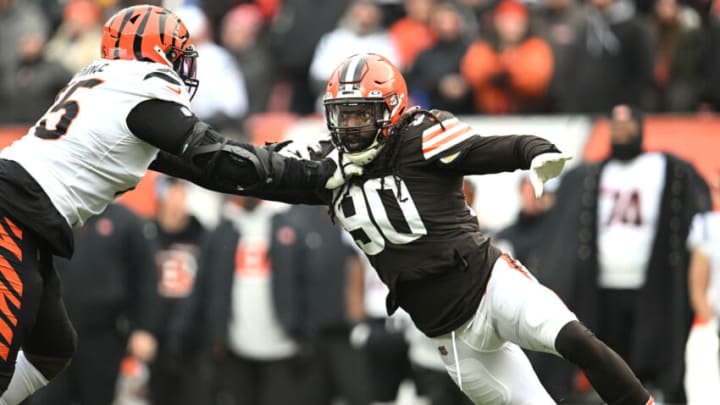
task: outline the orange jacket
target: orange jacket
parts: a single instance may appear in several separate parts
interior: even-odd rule
[[[435,34],[427,24],[423,24],[410,18],[404,17],[392,24],[389,28],[389,34],[394,42],[400,55],[402,65],[406,70],[410,68],[415,61],[420,52],[429,48],[435,44]]]
[[[553,73],[554,63],[552,52],[548,44],[540,38],[529,37],[517,46],[500,52],[493,49],[487,42],[477,41],[470,46],[461,63],[461,73],[472,89],[474,94],[476,107],[479,112],[491,114],[522,113],[528,104],[540,102],[545,94],[548,87]],[[496,78],[505,72],[506,77],[506,85],[499,85]]]

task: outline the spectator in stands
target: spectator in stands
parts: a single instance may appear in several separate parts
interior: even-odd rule
[[[199,247],[205,234],[205,230],[198,220],[188,212],[187,202],[188,184],[182,180],[162,175],[156,179],[157,210],[156,217],[149,226],[151,236],[157,248],[155,260],[157,266],[158,322],[156,333],[158,344],[157,357],[151,368],[150,381],[151,396],[153,405],[191,405],[205,402],[209,397],[209,379],[203,373],[208,368],[200,358],[201,353],[198,339],[183,343],[182,331],[176,330],[176,326],[181,324],[179,317],[187,316],[184,310],[188,298],[193,290],[198,268]]]
[[[636,15],[634,5],[631,0],[590,0],[588,24],[573,51],[573,70],[568,74],[569,85],[572,91],[567,98],[559,100],[559,109],[563,112],[578,113],[604,113],[617,104],[624,103],[642,106],[646,104],[653,77],[652,72],[654,61],[653,45],[647,28]]]
[[[526,113],[539,112],[546,108],[546,97],[554,65],[552,52],[548,44],[543,40],[528,34],[529,17],[527,8],[516,0],[503,0],[493,12],[493,37],[479,40],[471,45],[462,61],[461,72],[473,90],[477,112],[491,114]]]
[[[315,50],[310,69],[310,78],[316,96],[322,96],[328,79],[331,75],[334,68],[340,64],[346,58],[354,54],[366,52],[376,53],[384,56],[397,65],[400,59],[399,55],[393,42],[387,31],[382,25],[382,9],[373,0],[354,0],[345,15],[341,20],[336,29],[323,35]]]
[[[654,74],[654,89],[651,108],[658,112],[687,112],[697,110],[701,90],[703,85],[702,74],[702,64],[704,41],[700,18],[695,10],[687,6],[679,4],[677,0],[656,0],[653,10],[647,21],[655,41],[658,45],[655,55]]]
[[[0,34],[0,66],[13,63],[16,56],[15,48],[21,35],[27,32],[39,32],[47,34],[49,29],[48,24],[40,8],[33,2],[25,2],[14,0],[0,0]]]
[[[435,4],[435,0],[403,0],[403,6],[405,15],[390,25],[388,32],[397,49],[399,55],[400,65],[408,69],[413,66],[419,53],[431,47],[435,42],[435,34],[430,23],[433,8]]]
[[[174,9],[170,3],[189,4],[200,5],[208,18],[211,27],[213,27],[215,37],[219,38],[222,34],[222,30],[223,22],[232,9],[243,4],[253,5],[261,14],[261,18],[266,22],[271,21],[278,12],[284,0],[188,0],[163,0],[165,8]]]
[[[492,34],[492,29],[493,11],[502,0],[457,0],[456,3],[463,17],[465,26],[472,32],[478,33],[481,38]]]
[[[582,37],[588,21],[588,14],[583,4],[577,0],[544,0],[538,2],[531,17],[531,31],[546,41],[550,46],[553,52],[554,66],[552,79],[548,93],[551,105],[550,110],[556,113],[560,108],[559,103],[563,100],[567,100],[572,90],[572,83],[568,78],[572,71],[575,62],[573,53]]]
[[[68,368],[48,385],[30,398],[30,405],[112,404],[120,362],[127,353],[143,362],[151,362],[155,356],[156,342],[153,333],[157,321],[155,309],[157,280],[154,262],[154,251],[144,232],[144,221],[122,205],[110,204],[104,212],[88,220],[82,228],[75,230],[75,252],[71,260],[56,258],[56,267],[63,280],[63,290],[66,307],[78,335],[78,347],[72,362]]]
[[[30,125],[50,107],[58,91],[63,88],[71,77],[71,73],[58,63],[46,59],[44,53],[46,40],[45,35],[42,31],[36,32],[26,32],[20,37],[17,47],[18,56],[16,64],[8,67],[4,74],[0,76],[0,123],[9,123]]]
[[[4,77],[17,66],[18,55],[17,48],[21,38],[29,33],[36,33],[47,35],[48,31],[48,24],[39,8],[32,2],[13,0],[0,0],[0,77]]]
[[[266,111],[275,78],[274,64],[270,51],[262,37],[264,23],[258,7],[253,4],[243,4],[235,7],[224,18],[222,24],[222,44],[233,56],[244,76],[248,101],[247,115]]]
[[[411,96],[416,98],[415,102],[426,107],[431,105],[438,109],[452,111],[457,114],[465,114],[473,111],[472,93],[465,79],[460,73],[460,63],[468,48],[470,42],[467,38],[463,29],[463,21],[456,7],[451,3],[441,3],[432,8],[431,26],[436,34],[437,42],[430,48],[421,52],[407,75],[408,86],[412,91]]]
[[[193,6],[183,6],[175,12],[188,28],[198,52],[202,57],[203,63],[198,64],[197,78],[202,83],[202,87],[191,101],[191,106],[198,117],[229,136],[239,137],[241,130],[241,121],[247,112],[248,104],[248,97],[243,74],[230,53],[225,49],[214,42],[208,20],[200,8]]]
[[[217,403],[240,405],[314,404],[308,396],[310,375],[306,373],[297,342],[285,332],[273,303],[271,267],[268,252],[271,241],[271,221],[277,210],[270,204],[251,197],[232,197],[224,207],[223,218],[217,228],[210,232],[202,249],[197,286],[192,298],[194,307],[202,311],[200,324],[208,333],[216,365],[215,392]],[[197,328],[199,324],[189,324],[189,328]]]
[[[305,385],[312,391],[313,405],[330,405],[340,398],[348,405],[367,405],[370,401],[369,376],[363,352],[351,345],[350,334],[352,327],[364,318],[363,297],[363,269],[359,256],[349,238],[343,236],[344,231],[329,220],[326,207],[298,205],[273,218],[270,252],[272,272],[273,297],[279,320],[284,328],[301,346],[308,365],[307,373],[314,378]]]
[[[599,163],[582,165],[566,173],[558,190],[549,225],[554,231],[554,238],[547,238],[540,264],[541,269],[557,269],[553,272],[541,271],[541,279],[557,292],[584,323],[621,356],[625,359],[641,381],[660,390],[664,403],[684,403],[683,382],[683,352],[691,321],[687,287],[687,267],[690,253],[685,243],[693,216],[708,209],[710,205],[708,187],[690,163],[665,153],[647,152],[643,149],[643,119],[639,110],[621,104],[612,109],[610,122],[612,149],[609,159]]]
[[[703,77],[705,84],[705,88],[701,96],[701,110],[720,111],[720,77],[717,73],[720,69],[720,2],[712,2],[715,6],[709,20],[706,36],[707,42],[703,60]]]
[[[60,63],[71,72],[76,72],[96,59],[100,58],[100,44],[102,37],[102,21],[101,11],[97,3],[91,0],[71,0],[66,5],[63,12],[63,19],[57,30],[48,43],[47,50],[47,55],[49,59]]]
[[[281,8],[271,27],[271,36],[276,64],[282,78],[282,83],[290,89],[288,109],[292,112],[302,114],[308,114],[316,111],[316,97],[317,93],[310,88],[309,71],[315,49],[321,37],[330,31],[337,25],[337,21],[345,12],[351,0],[283,0]]]

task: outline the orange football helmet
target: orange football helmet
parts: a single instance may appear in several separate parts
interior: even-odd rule
[[[353,55],[341,63],[332,74],[328,82],[323,100],[326,115],[327,125],[331,133],[333,141],[354,164],[365,165],[374,159],[390,135],[389,128],[396,124],[405,110],[408,102],[406,82],[399,70],[385,57],[370,53]]]
[[[190,36],[186,27],[177,15],[168,10],[161,7],[149,5],[129,7],[122,9],[112,16],[104,25],[101,46],[101,57],[105,59],[116,59],[146,61],[164,64],[172,68],[183,80],[191,97],[195,94],[199,83],[196,78],[197,68],[197,52],[190,43]]]

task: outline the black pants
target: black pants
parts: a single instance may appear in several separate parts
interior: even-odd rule
[[[309,375],[299,366],[298,359],[294,357],[280,360],[257,361],[237,356],[228,351],[217,361],[215,400],[206,402],[228,405],[316,405],[310,398],[306,382]]]
[[[171,353],[160,351],[151,367],[150,382],[151,401],[153,405],[194,405],[211,403],[213,382],[216,376],[211,355],[207,353]]]
[[[602,314],[598,330],[595,334],[625,360],[640,380],[645,384],[656,387],[662,391],[665,403],[685,403],[685,397],[682,379],[672,378],[673,370],[654,369],[650,370],[639,370],[635,361],[635,348],[632,343],[636,332],[636,302],[639,296],[638,290],[626,289],[602,289],[601,294],[601,302]]]
[[[624,359],[629,362],[632,349],[631,344],[632,340],[631,337],[634,333],[636,300],[638,295],[637,290],[623,289],[603,289],[601,292],[601,302],[602,314],[600,323],[596,335]]]
[[[314,405],[332,405],[335,399],[342,399],[344,404],[351,405],[366,405],[371,402],[372,392],[370,381],[370,372],[368,366],[366,354],[363,350],[352,347],[349,338],[349,331],[345,327],[321,332],[313,341],[305,368],[309,378],[307,385],[310,390],[310,397]]]
[[[397,396],[399,386],[404,380],[412,378],[411,366],[408,356],[408,344],[402,331],[387,330],[385,318],[370,319],[368,323],[371,329],[370,335],[365,347],[371,377],[372,397],[373,401],[382,402],[394,401]]]
[[[74,354],[77,338],[61,298],[60,280],[52,262],[52,256],[41,240],[0,208],[0,295],[0,374],[0,392],[5,392],[14,371],[16,358],[20,348],[32,354],[58,358],[70,358]]]
[[[125,353],[126,343],[126,338],[111,327],[99,331],[85,332],[79,327],[79,344],[70,366],[47,386],[32,396],[29,405],[111,405],[114,398],[120,362]]]

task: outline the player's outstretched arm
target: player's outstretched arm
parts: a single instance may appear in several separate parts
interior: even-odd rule
[[[567,161],[572,158],[568,155],[561,153],[556,146],[543,138],[529,135],[510,135],[504,136],[476,137],[471,143],[467,156],[459,165],[464,165],[464,170],[475,174],[492,173],[506,171],[513,171],[517,169],[529,169],[531,183],[534,189],[536,198],[540,198],[543,192],[545,182],[560,175]]]
[[[543,138],[529,135],[481,136],[477,135],[469,139],[460,150],[460,154],[454,167],[468,174],[487,174],[511,171],[519,169],[529,169],[534,158],[543,154],[560,152],[555,145]]]
[[[179,156],[193,165],[201,168],[207,176],[233,182],[245,189],[275,190],[280,189],[323,189],[338,165],[330,158],[317,161],[289,158],[276,152],[273,145],[258,147],[237,142],[223,137],[217,132],[201,121],[197,121],[183,145]]]
[[[207,189],[223,193],[248,196],[294,204],[324,205],[329,201],[330,195],[328,190],[277,189],[273,190],[265,189],[243,189],[233,181],[224,181],[220,178],[213,179],[207,176],[200,167],[192,165],[182,158],[164,151],[160,151],[155,161],[151,163],[149,169],[164,173],[176,177],[186,179]]]
[[[309,203],[319,203],[317,193],[324,190],[335,173],[337,165],[331,158],[315,161],[296,159],[282,156],[269,147],[256,147],[229,140],[195,117],[187,108],[175,103],[158,100],[148,100],[135,107],[127,117],[128,128],[138,137],[161,150],[157,159],[149,168],[175,176],[185,178],[209,189],[237,194],[254,195],[264,198],[288,201],[294,198]],[[296,196],[286,194],[307,194],[304,196]]]
[[[467,174],[488,174],[511,171],[519,169],[530,169],[533,161],[540,156],[561,152],[552,143],[543,138],[530,135],[480,136],[475,129],[460,120],[451,113],[440,110],[431,110],[430,113],[434,119],[430,121],[434,125],[422,127],[422,152],[426,159],[435,161],[441,166]],[[410,118],[417,116],[421,111],[408,112]],[[543,175],[548,174],[549,167],[543,167]]]
[[[531,182],[535,191],[536,198],[540,198],[543,192],[545,182],[559,175],[562,171],[566,161],[572,158],[568,155],[562,154],[554,145],[543,138],[527,135],[492,136],[484,137],[476,135],[469,135],[464,143],[455,148],[451,148],[445,153],[440,155],[436,158],[441,166],[448,166],[465,174],[484,174],[495,173],[520,169],[529,169]]]

